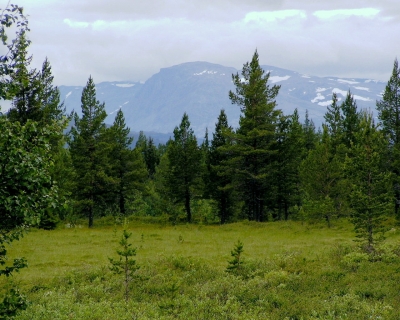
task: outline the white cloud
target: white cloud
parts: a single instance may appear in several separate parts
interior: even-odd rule
[[[313,15],[320,19],[345,18],[345,17],[356,16],[364,17],[368,18],[373,17],[379,14],[380,10],[375,8],[360,8],[358,9],[349,9],[327,10],[314,11]]]
[[[253,22],[273,22],[277,20],[284,20],[284,19],[296,17],[304,19],[306,18],[306,14],[305,11],[299,10],[281,10],[277,11],[271,11],[255,12],[251,12],[247,13],[243,21],[246,23]]]
[[[64,19],[63,22],[67,24],[69,27],[74,28],[87,28],[90,24],[87,22],[83,22],[75,21],[68,19]]]

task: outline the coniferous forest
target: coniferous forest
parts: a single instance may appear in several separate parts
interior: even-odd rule
[[[0,98],[11,102],[11,108],[0,117],[0,319],[178,319],[399,319],[398,271],[400,267],[400,248],[397,230],[400,220],[400,69],[396,59],[382,99],[376,102],[376,110],[360,110],[350,90],[342,103],[333,93],[331,105],[327,107],[322,128],[317,128],[307,114],[284,114],[275,102],[281,86],[269,83],[269,75],[260,66],[257,50],[239,73],[231,76],[236,90],[227,92],[234,108],[240,108],[241,115],[238,128],[231,127],[224,110],[200,140],[194,135],[187,113],[173,130],[173,137],[165,144],[155,145],[152,138],[141,133],[136,142],[132,139],[123,112],[119,110],[112,125],[105,125],[105,106],[97,98],[94,80],[90,75],[81,97],[81,116],[66,113],[58,88],[54,85],[50,61],[46,57],[40,70],[31,67],[30,44],[28,22],[20,6],[10,5],[1,17],[0,36],[8,53],[0,58]],[[107,235],[114,244],[99,268],[72,269],[71,273],[59,275],[55,271],[62,263],[55,254],[48,276],[25,273],[28,262],[48,259],[40,243],[49,242],[54,246],[61,245],[63,239],[77,237],[74,243],[59,252],[61,256],[90,236],[105,248]],[[39,252],[28,260],[12,254],[13,248],[29,248],[33,244]],[[157,253],[157,240],[164,241],[168,249]],[[20,271],[23,280],[20,291],[16,280]],[[16,36],[10,35],[11,26],[16,27]],[[141,252],[149,258],[139,263]],[[67,260],[80,255],[71,252]],[[87,265],[96,264],[91,257]],[[275,244],[276,248],[259,247]]]

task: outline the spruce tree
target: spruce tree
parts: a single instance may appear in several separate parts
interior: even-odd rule
[[[232,156],[230,163],[235,173],[235,184],[241,198],[245,202],[244,210],[250,220],[261,221],[267,220],[266,209],[273,207],[273,199],[267,196],[272,195],[273,185],[273,164],[276,159],[276,144],[275,133],[281,111],[277,109],[275,99],[279,91],[280,86],[276,85],[270,87],[268,83],[269,75],[261,68],[257,51],[256,50],[251,61],[244,64],[241,74],[232,75],[232,79],[236,88],[235,92],[229,91],[229,97],[232,103],[240,106],[242,113],[240,117],[238,130],[230,137],[233,141],[231,149]]]
[[[105,136],[106,128],[104,122],[107,115],[105,109],[104,103],[101,104],[96,98],[96,90],[92,77],[89,77],[88,81],[83,90],[81,99],[82,115],[80,119],[76,113],[74,116],[74,125],[71,130],[71,134],[70,149],[72,161],[76,174],[74,192],[74,197],[81,212],[87,215],[89,228],[93,226],[95,211],[104,204],[104,195],[109,191],[108,184],[112,184],[112,182],[106,173],[109,165],[108,159],[109,145]]]
[[[306,110],[305,119],[303,126],[304,138],[305,147],[304,152],[304,156],[307,156],[308,151],[314,149],[316,144],[318,140],[318,137],[315,130],[315,126],[313,120],[310,119],[309,116],[308,110]]]
[[[389,161],[393,175],[392,176],[393,181],[392,181],[394,193],[394,202],[395,214],[398,221],[400,221],[400,144],[400,70],[397,59],[395,59],[392,74],[386,86],[382,99],[377,102],[378,117],[381,123],[382,129],[389,139],[387,148],[389,149]]]
[[[373,121],[372,115],[365,113],[362,117],[359,128],[355,135],[357,143],[353,145],[353,150],[354,156],[346,158],[346,172],[351,182],[350,204],[352,209],[352,214],[351,218],[358,238],[360,238],[364,245],[366,250],[370,253],[374,251],[374,246],[384,232],[384,221],[389,210],[391,194],[390,179],[390,174],[385,164],[385,158],[382,152],[386,146],[387,142],[383,134],[377,128]]]
[[[302,156],[305,144],[304,139],[303,128],[299,120],[300,119],[296,108],[293,115],[286,117],[282,116],[277,129],[277,159],[274,170],[275,174],[275,192],[274,190],[277,213],[276,218],[280,220],[283,218],[287,220],[289,216],[289,208],[295,205],[300,205],[300,184],[299,167],[302,160]]]
[[[129,136],[130,130],[126,125],[124,116],[122,110],[119,110],[113,124],[108,130],[109,142],[111,145],[110,160],[109,158],[111,170],[108,174],[112,177],[112,181],[114,185],[114,192],[111,198],[111,201],[116,201],[119,208],[119,212],[124,215],[126,214],[126,203],[128,200],[132,200],[135,191],[144,192],[144,183],[147,177],[147,172],[142,154],[139,149],[131,150],[130,147],[133,141],[133,138]]]
[[[188,115],[184,112],[180,126],[174,128],[174,140],[170,141],[167,153],[169,161],[168,183],[170,195],[174,198],[176,202],[184,204],[188,222],[192,221],[191,201],[195,195],[201,195],[201,175],[202,177],[201,164],[202,159],[201,151],[197,143],[197,140],[190,126]]]
[[[305,210],[311,218],[324,218],[330,227],[332,218],[339,213],[334,202],[340,190],[340,182],[342,178],[343,170],[343,166],[342,162],[337,155],[332,154],[333,147],[331,138],[325,125],[322,140],[322,141],[316,145],[315,149],[310,151],[307,156],[302,162],[300,166],[300,172],[301,184],[305,194],[305,199],[303,199],[303,206]]]
[[[222,224],[226,223],[233,216],[234,203],[234,199],[232,185],[232,176],[228,167],[226,167],[230,156],[226,151],[226,150],[230,145],[229,135],[232,134],[233,130],[228,124],[228,120],[225,111],[221,110],[213,135],[209,152],[208,160],[209,168],[208,172],[209,176],[208,180],[209,182],[209,193],[212,199],[214,199],[217,203],[218,211],[218,215]]]

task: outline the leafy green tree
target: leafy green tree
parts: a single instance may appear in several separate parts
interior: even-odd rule
[[[96,98],[96,92],[94,83],[92,77],[91,76],[83,90],[81,99],[82,107],[82,119],[75,113],[74,120],[74,125],[71,129],[70,151],[73,165],[76,173],[75,179],[74,198],[77,202],[79,209],[87,215],[89,227],[92,227],[96,210],[104,208],[105,196],[109,190],[109,186],[113,186],[114,181],[107,174],[109,167],[108,154],[110,150],[110,145],[107,140],[106,129],[104,122],[107,115],[105,109],[104,103],[101,104]]]
[[[168,185],[170,195],[176,202],[181,203],[183,202],[185,209],[188,222],[191,222],[192,217],[191,204],[193,197],[201,194],[202,183],[201,179],[202,175],[202,155],[195,136],[190,126],[188,115],[184,112],[180,126],[174,128],[174,140],[170,141],[167,153],[169,160]]]
[[[0,120],[0,241],[0,276],[9,276],[26,266],[26,259],[14,259],[11,265],[5,266],[7,261],[7,245],[21,238],[25,229],[30,225],[37,225],[41,217],[63,205],[58,196],[57,186],[52,179],[50,173],[53,162],[49,141],[55,136],[59,134],[61,124],[57,123],[44,127],[39,127],[36,123],[29,120],[23,126],[18,122],[12,122],[1,115]],[[8,319],[16,313],[18,309],[24,309],[26,305],[23,298],[16,289],[6,292],[2,303],[0,299],[0,318]],[[0,295],[4,295],[4,291],[0,289]]]
[[[230,141],[227,137],[233,133],[233,129],[228,124],[228,120],[225,111],[221,110],[218,120],[216,124],[212,139],[208,157],[208,164],[209,166],[208,171],[209,177],[208,179],[209,183],[208,185],[210,197],[217,202],[218,211],[218,215],[222,224],[226,223],[233,216],[235,203],[234,198],[234,191],[232,187],[232,177],[229,168],[226,168],[230,155],[225,151],[228,147],[229,149]]]
[[[245,204],[244,208],[250,220],[262,221],[267,218],[266,209],[273,207],[273,199],[268,198],[273,188],[273,164],[276,159],[276,129],[281,111],[277,109],[275,99],[279,91],[280,86],[275,85],[271,87],[268,85],[269,73],[266,74],[259,64],[259,58],[256,50],[251,61],[244,64],[241,74],[232,75],[232,79],[236,88],[235,92],[229,91],[229,97],[232,103],[240,106],[242,113],[240,117],[238,130],[230,136],[233,142],[230,152],[233,154],[230,163],[234,172],[236,188]]]
[[[51,168],[53,164],[52,154],[50,148],[50,141],[58,136],[63,127],[63,123],[54,121],[43,127],[34,122],[28,120],[23,123],[10,121],[0,113],[0,276],[8,277],[27,265],[25,258],[15,259],[11,263],[7,263],[8,245],[12,242],[20,239],[29,225],[37,225],[38,220],[46,213],[63,204],[59,199],[57,187],[50,175]],[[24,46],[22,37],[28,29],[28,21],[23,13],[23,8],[16,5],[10,5],[3,10],[0,19],[0,37],[4,46],[8,48],[8,53],[0,57],[0,97],[5,100],[13,100],[20,90],[20,83],[16,80],[19,69],[24,63],[15,53]],[[0,319],[12,319],[18,311],[26,308],[27,304],[25,299],[16,288],[7,289],[3,287],[0,290]],[[6,29],[16,24],[17,38],[9,42]],[[27,76],[24,81],[30,81]]]
[[[378,117],[381,123],[382,129],[383,131],[388,137],[389,160],[392,172],[395,210],[396,217],[400,222],[400,141],[400,70],[397,59],[395,59],[392,74],[386,86],[382,99],[377,102]]]
[[[354,225],[357,236],[363,243],[367,251],[374,252],[374,246],[384,231],[384,221],[389,210],[391,194],[390,179],[390,173],[386,168],[384,153],[381,152],[386,148],[387,142],[383,134],[377,128],[373,121],[372,115],[364,112],[358,131],[354,134],[357,141],[353,146],[354,156],[346,158],[346,172],[351,182],[350,204],[353,211],[351,218]]]

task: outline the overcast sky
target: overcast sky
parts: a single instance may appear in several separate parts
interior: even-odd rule
[[[30,50],[34,58],[33,65],[38,68],[46,57],[50,60],[57,85],[84,85],[91,74],[96,82],[125,80],[144,81],[162,68],[190,61],[206,61],[239,68],[252,57],[254,50],[258,49],[261,63],[319,76],[362,77],[388,81],[394,60],[400,53],[400,0],[394,0],[250,0],[18,0],[11,2],[24,7],[24,12],[29,15],[31,45]],[[8,0],[1,0],[3,9]]]

